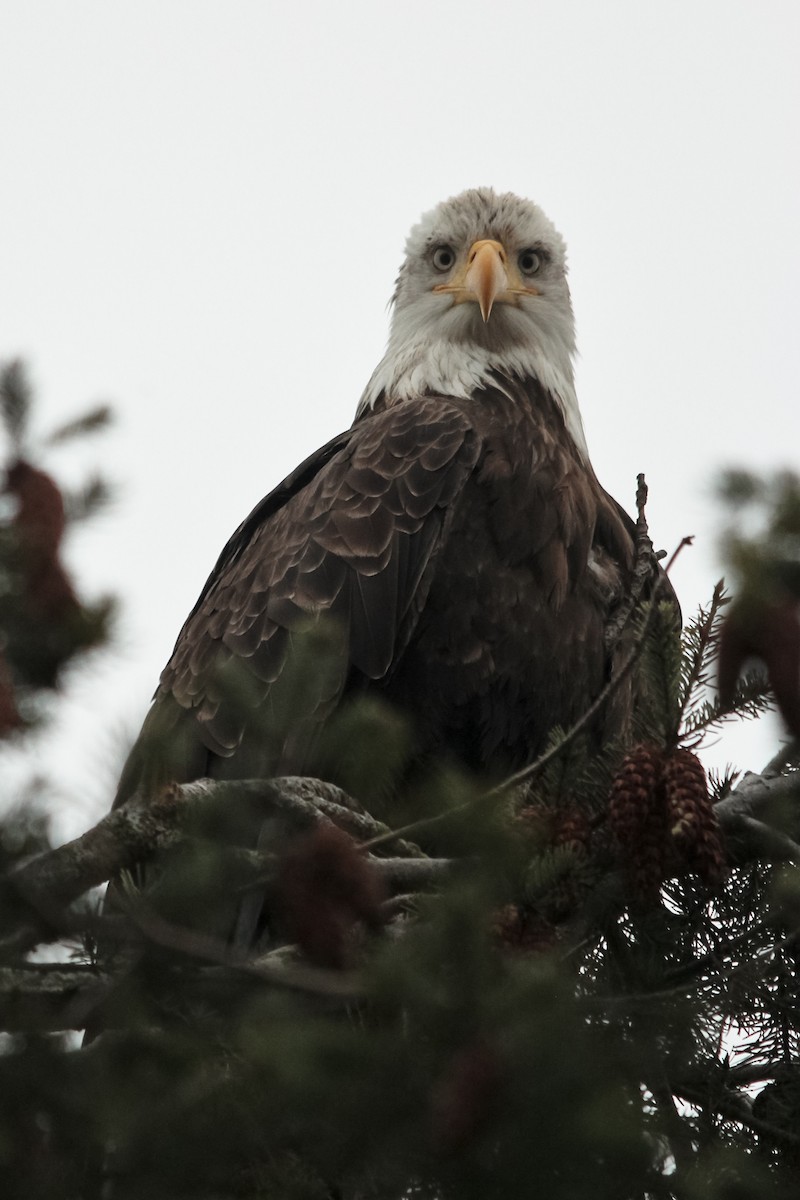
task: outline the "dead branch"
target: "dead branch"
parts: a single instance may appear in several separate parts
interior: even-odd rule
[[[787,832],[768,822],[769,813],[800,803],[800,771],[784,775],[768,774],[758,775],[747,772],[733,791],[714,806],[730,861],[739,864],[763,858],[771,861],[800,863],[800,846]],[[800,826],[800,818],[794,822]]]
[[[646,511],[648,489],[644,474],[638,474],[637,480],[636,505],[637,509],[634,560],[630,586],[626,595],[617,608],[611,620],[607,623],[604,635],[607,654],[613,651],[623,634],[632,615],[641,601],[647,587],[652,583],[658,569],[657,560],[649,533]]]
[[[295,956],[255,958],[237,954],[225,945],[154,919],[146,931],[160,947],[197,959],[202,965],[182,974],[182,995],[213,1000],[240,991],[245,979],[257,985],[302,993],[307,1000],[326,1010],[353,1003],[361,997],[362,989],[355,973],[328,971],[305,963]],[[86,964],[23,964],[0,968],[0,1028],[8,1032],[40,1033],[84,1029],[91,1013],[113,1002],[113,996],[125,983],[127,966],[112,973]]]
[[[94,1007],[110,990],[111,976],[86,964],[45,964],[25,963],[15,967],[0,967],[0,1026],[4,1031],[33,1033],[82,1028],[87,1010]]]
[[[224,813],[224,823],[231,824],[231,811],[239,810],[255,822],[277,815],[298,832],[328,820],[360,839],[386,832],[386,826],[356,808],[355,802],[340,789],[317,779],[289,777],[271,780],[220,781],[204,780],[168,787],[150,804],[131,802],[107,815],[86,833],[64,845],[36,856],[15,867],[0,883],[0,898],[20,922],[28,923],[39,935],[50,930],[58,936],[62,931],[61,910],[91,889],[178,843],[189,832],[200,832],[215,824],[215,816]],[[420,850],[403,841],[396,847],[399,856],[417,856]],[[257,861],[256,870],[268,865]]]
[[[400,841],[397,856],[380,858],[369,853],[371,843],[389,841],[385,827],[363,812],[339,789],[318,780],[295,777],[264,781],[202,781],[169,787],[153,805],[130,804],[108,815],[78,839],[19,864],[0,884],[11,914],[4,946],[10,965],[0,968],[0,1028],[33,1031],[79,1028],[90,1013],[124,982],[125,968],[115,974],[86,965],[15,962],[34,941],[94,930],[105,937],[107,922],[116,922],[116,940],[125,947],[150,943],[194,961],[193,973],[204,972],[207,988],[233,987],[245,977],[260,985],[293,989],[333,1005],[358,999],[360,986],[354,976],[321,971],[302,962],[290,946],[260,959],[226,944],[169,923],[137,901],[134,911],[103,917],[67,907],[93,887],[189,837],[208,837],[220,815],[239,809],[259,821],[280,816],[283,824],[298,833],[328,820],[360,839],[369,839],[363,848],[372,868],[382,877],[388,895],[403,898],[391,915],[403,912],[410,895],[441,885],[456,865],[451,859],[426,858],[414,845]],[[796,746],[790,746],[768,764],[762,775],[747,773],[732,793],[716,803],[716,810],[730,859],[737,864],[760,858],[800,864],[800,844],[771,820],[776,808],[794,813],[800,800],[800,771],[777,774],[796,762]],[[276,855],[229,845],[216,850],[230,862],[231,877],[241,889],[270,885],[276,876]]]
[[[796,1147],[800,1146],[800,1135],[780,1128],[753,1115],[749,1101],[741,1094],[729,1092],[716,1093],[711,1099],[703,1089],[688,1083],[682,1083],[674,1088],[676,1094],[686,1101],[701,1108],[709,1107],[723,1116],[738,1123],[778,1146]]]
[[[783,744],[765,766],[761,774],[765,777],[769,777],[782,774],[785,770],[793,768],[800,768],[800,739],[794,739]]]

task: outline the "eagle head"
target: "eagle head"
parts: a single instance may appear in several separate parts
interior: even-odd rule
[[[510,193],[499,194],[489,188],[470,189],[437,205],[412,228],[394,292],[392,322],[386,354],[370,380],[359,407],[359,416],[371,410],[380,398],[389,404],[424,395],[467,397],[506,378],[536,378],[561,404],[576,441],[584,443],[573,385],[574,321],[566,275],[565,241],[541,209],[532,202]]]

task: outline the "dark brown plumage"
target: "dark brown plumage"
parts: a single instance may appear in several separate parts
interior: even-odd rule
[[[608,678],[602,633],[611,608],[621,594],[633,551],[630,524],[573,449],[557,406],[534,380],[508,391],[489,387],[469,400],[428,397],[389,407],[363,418],[317,453],[260,503],[229,542],[178,639],[120,793],[129,794],[142,778],[152,787],[167,777],[242,777],[311,771],[316,728],[344,695],[371,689],[409,713],[420,751],[450,750],[474,768],[499,769],[520,765],[541,749],[550,727],[575,720]],[[286,665],[293,637],[307,626],[311,610],[331,617],[344,633],[340,673],[321,688],[300,740],[276,747],[265,735],[261,712]],[[238,682],[246,700],[238,706],[224,703],[224,667],[234,661],[242,667]],[[250,719],[261,735],[255,745],[249,737]]]
[[[319,731],[346,698],[372,692],[402,710],[412,723],[415,755],[451,754],[470,767],[496,773],[524,764],[541,750],[553,725],[567,725],[582,713],[610,676],[602,631],[626,584],[633,553],[632,523],[598,484],[588,458],[571,380],[572,323],[561,239],[541,212],[528,202],[480,189],[444,203],[412,231],[398,285],[389,349],[366,391],[355,425],[314,454],[261,502],[229,541],[176,643],[145,724],[122,775],[117,803],[167,782],[205,776],[238,778],[314,772]],[[303,685],[301,702],[292,688],[294,655],[315,621],[339,647]]]

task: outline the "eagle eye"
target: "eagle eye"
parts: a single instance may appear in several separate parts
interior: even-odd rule
[[[432,260],[435,269],[442,272],[449,270],[454,265],[456,256],[454,251],[449,245],[440,245],[433,251]]]
[[[533,249],[527,249],[520,252],[518,259],[518,265],[522,274],[529,276],[536,274],[540,269],[542,262],[542,255]]]

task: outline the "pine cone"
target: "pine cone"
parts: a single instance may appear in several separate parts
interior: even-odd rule
[[[374,931],[385,921],[381,906],[384,896],[381,879],[363,856],[350,836],[331,824],[320,824],[314,831],[298,840],[283,857],[279,877],[279,891],[284,917],[290,932],[309,960],[316,965],[339,969],[352,965],[352,936],[359,923]]]
[[[578,854],[589,854],[592,830],[588,815],[578,807],[561,807],[540,803],[527,805],[516,813],[513,819],[522,837],[530,838],[536,849],[541,849],[543,845],[558,847],[565,847]]]
[[[503,949],[518,953],[532,953],[550,950],[556,944],[557,938],[553,925],[537,912],[515,904],[508,904],[495,912],[492,924],[492,931],[495,939]]]
[[[626,756],[612,785],[609,809],[609,826],[614,834],[635,894],[641,899],[654,899],[666,877],[688,869],[697,872],[708,885],[716,886],[724,876],[725,860],[716,818],[708,795],[705,772],[697,756],[687,749],[677,748],[667,756],[657,747],[643,744],[636,747]]]
[[[591,826],[587,815],[583,810],[574,807],[557,811],[555,818],[554,839],[554,845],[565,847],[577,855],[588,855],[591,841]]]
[[[612,784],[609,808],[609,824],[616,838],[635,892],[641,899],[652,899],[657,896],[665,876],[665,860],[667,844],[665,811],[660,787],[663,759],[663,752],[656,746],[641,743],[627,754]]]
[[[682,850],[692,846],[696,840],[698,830],[704,821],[708,804],[707,788],[705,772],[697,756],[685,749],[677,748],[664,764],[663,777],[671,835],[674,839],[677,847]]]
[[[64,502],[58,486],[50,476],[23,460],[18,460],[7,471],[6,490],[17,499],[18,508],[12,523],[17,538],[25,597],[33,612],[41,619],[52,620],[62,619],[78,609],[78,602],[70,581],[60,561],[59,550],[65,527]]]
[[[680,859],[688,864],[710,885],[718,885],[724,873],[725,859],[716,817],[708,795],[705,771],[697,756],[687,749],[677,748],[663,765],[663,785],[669,830]]]
[[[513,815],[513,822],[521,837],[538,847],[543,843],[552,842],[554,826],[554,811],[551,806],[540,803],[526,805]]]
[[[544,871],[552,876],[548,885],[536,884],[534,908],[547,928],[560,923],[572,915],[580,904],[588,887],[586,865],[590,854],[592,829],[588,816],[583,810],[575,806],[561,807],[539,802],[526,806],[517,813],[514,820],[522,838],[530,847],[531,860],[554,863],[556,868],[545,866]],[[540,948],[541,932],[537,930],[533,935],[535,944],[529,947],[526,932],[521,949]],[[526,885],[525,892],[527,899],[531,900],[531,893]]]
[[[721,700],[729,707],[733,705],[737,683],[744,664],[750,658],[759,658],[764,664],[777,705],[789,731],[796,737],[800,737],[800,607],[796,594],[786,591],[768,598],[752,595],[740,600],[731,608],[721,630],[718,666],[718,683]]]
[[[465,1148],[485,1127],[492,1114],[503,1079],[504,1067],[501,1058],[493,1046],[481,1039],[477,1039],[453,1055],[442,1076],[433,1087],[431,1098],[431,1129],[435,1146],[440,1152],[454,1153]]]

